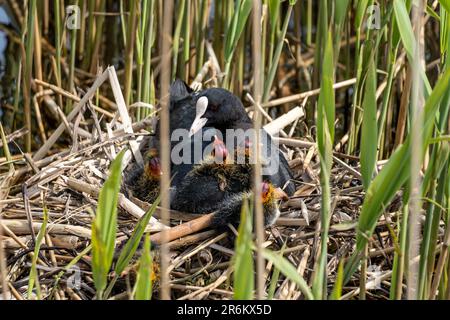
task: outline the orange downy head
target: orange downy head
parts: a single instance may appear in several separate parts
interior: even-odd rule
[[[263,204],[268,203],[273,200],[286,200],[288,199],[288,195],[280,188],[275,188],[270,182],[264,181],[262,185],[262,200]]]

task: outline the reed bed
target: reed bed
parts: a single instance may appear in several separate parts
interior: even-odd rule
[[[447,57],[449,46],[448,16],[450,9],[447,1],[375,1],[325,0],[253,1],[173,0],[173,12],[166,1],[146,0],[138,1],[28,0],[20,1],[0,1],[11,21],[0,26],[9,39],[2,70],[0,189],[0,282],[3,299],[154,299],[160,297],[178,299],[449,299],[450,192],[449,71]],[[129,196],[122,182],[134,165],[142,163],[142,153],[159,117],[165,124],[168,82],[179,77],[196,89],[221,86],[240,96],[256,125],[261,125],[277,139],[294,173],[297,191],[282,207],[282,216],[273,227],[253,233],[251,204],[245,205],[239,230],[201,230],[170,239],[171,231],[198,223],[200,216],[167,210],[167,194],[152,205]],[[170,236],[162,251],[149,245]]]

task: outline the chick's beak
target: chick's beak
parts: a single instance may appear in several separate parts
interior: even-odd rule
[[[150,167],[152,171],[152,173],[156,176],[162,176],[163,174],[159,160],[158,160],[155,158],[150,161]]]
[[[274,191],[274,198],[277,200],[283,200],[285,201],[289,199],[288,195],[280,188],[276,188]]]

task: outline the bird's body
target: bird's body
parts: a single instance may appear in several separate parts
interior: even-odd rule
[[[246,201],[251,201],[253,192],[249,191],[242,192],[233,194],[226,196],[218,208],[214,216],[213,225],[218,227],[227,225],[229,223],[236,226],[240,223],[242,205]],[[275,188],[272,183],[265,181],[267,182],[263,182],[262,189],[261,199],[263,207],[264,222],[264,226],[271,226],[276,220],[279,217],[280,213],[278,205],[279,200],[287,198],[287,195],[279,188]]]
[[[144,167],[139,167],[141,168],[137,168],[129,178],[127,184],[132,192],[132,195],[142,201],[150,203],[154,202],[158,196],[160,192],[160,183],[159,179],[149,178],[144,175]]]
[[[188,140],[186,141],[187,135],[182,136],[177,134],[177,129],[180,134],[187,133],[195,118],[196,102],[196,94],[184,81],[177,79],[172,84],[170,88],[170,99],[169,110],[170,114],[169,121],[169,133],[171,149],[171,173],[172,179],[171,184],[172,188],[176,188],[183,180],[186,175],[191,171],[194,165],[202,162],[202,153],[205,148],[212,143],[212,139],[215,133],[215,129],[207,127],[202,128],[202,132],[192,137],[188,137]],[[152,139],[151,146],[160,150],[160,122],[158,122],[156,128],[156,133],[154,139]],[[183,143],[183,139],[188,145],[185,149],[181,149],[179,153],[172,154],[172,152],[179,143]],[[187,158],[187,160],[180,163],[174,160],[172,157]],[[201,145],[201,153],[195,153],[194,151],[196,145]],[[205,139],[207,132],[211,132],[210,139]],[[189,154],[186,156],[183,150],[188,150]]]
[[[248,162],[239,165],[236,160],[237,152],[229,155],[222,151],[221,155],[222,161],[217,159],[217,154],[213,154],[205,158],[201,163],[194,166],[190,172],[186,175],[173,194],[171,205],[172,209],[199,214],[210,213],[216,210],[220,204],[225,198],[237,193],[250,190],[251,189],[252,167]],[[222,141],[218,142],[214,142],[226,149]]]

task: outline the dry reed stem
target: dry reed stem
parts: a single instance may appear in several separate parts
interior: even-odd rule
[[[257,299],[261,300],[265,295],[264,260],[262,253],[264,237],[264,219],[262,203],[260,200],[262,177],[261,154],[261,148],[260,144],[261,138],[261,112],[259,107],[263,96],[263,88],[261,64],[262,59],[261,54],[261,34],[262,24],[261,15],[262,9],[260,0],[253,0],[252,19],[252,45],[253,67],[253,82],[254,84],[253,93],[255,101],[254,106],[254,112],[253,121],[255,132],[254,140],[255,142],[253,151],[256,156],[256,162],[254,166],[253,179],[253,190],[255,205],[254,205],[256,233],[256,287]]]
[[[170,141],[169,132],[169,100],[168,96],[169,90],[171,70],[171,60],[172,28],[173,0],[164,1],[162,26],[161,69],[162,70],[160,80],[161,84],[160,101],[162,110],[160,117],[161,126],[160,129],[160,137],[161,141]],[[170,196],[169,192],[170,186],[170,165],[171,161],[170,156],[169,144],[163,143],[160,147],[160,151],[163,175],[161,179],[161,191],[162,223],[168,225],[170,218]],[[163,230],[162,236],[161,255],[161,288],[160,297],[164,300],[170,300],[170,288],[169,283],[170,279],[168,250],[169,234]]]

